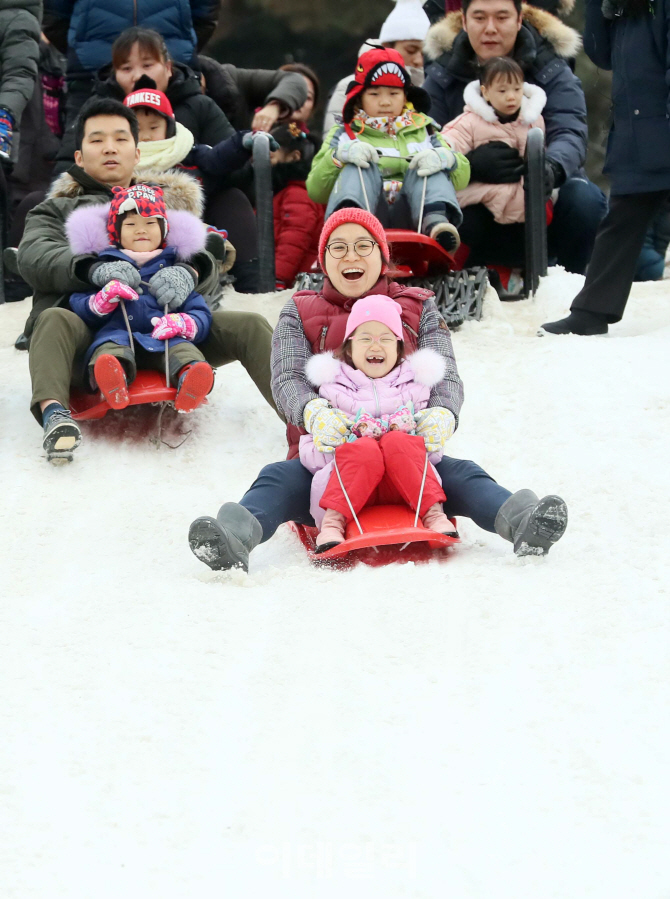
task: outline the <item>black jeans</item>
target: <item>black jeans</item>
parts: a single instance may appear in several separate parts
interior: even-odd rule
[[[267,464],[239,503],[253,514],[263,528],[263,543],[272,536],[280,524],[290,521],[315,526],[309,511],[312,475],[301,463],[299,459]],[[512,493],[496,483],[481,467],[470,461],[445,457],[436,465],[447,499],[443,507],[449,517],[460,516],[470,518],[483,529],[494,533],[494,524],[499,508]]]
[[[670,194],[670,189],[648,193],[611,196],[609,211],[598,231],[593,254],[587,273],[584,286],[571,305],[571,310],[584,310],[604,316],[610,324],[621,320],[627,303],[648,226]]]

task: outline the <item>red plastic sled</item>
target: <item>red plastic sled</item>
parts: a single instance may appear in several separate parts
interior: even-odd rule
[[[129,405],[136,405],[166,402],[173,402],[176,395],[176,388],[166,387],[164,375],[156,371],[139,371],[134,382],[129,388],[130,401]],[[74,420],[95,420],[103,418],[111,408],[101,393],[89,393],[82,391],[72,391],[70,398],[70,410]],[[205,398],[203,404],[208,403]]]
[[[386,565],[393,562],[424,561],[440,556],[448,547],[460,542],[459,537],[452,537],[428,530],[420,522],[414,527],[415,512],[403,505],[381,505],[364,508],[358,516],[364,534],[359,532],[354,521],[347,526],[345,542],[323,553],[315,553],[317,529],[291,522],[290,526],[298,536],[312,561],[316,563],[332,563],[348,565],[361,561],[372,566]]]

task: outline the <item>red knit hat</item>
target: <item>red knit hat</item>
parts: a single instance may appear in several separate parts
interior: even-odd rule
[[[364,53],[359,57],[355,72],[354,81],[349,83],[342,115],[345,124],[349,124],[354,117],[357,97],[366,89],[372,87],[391,87],[402,88],[407,98],[417,111],[427,113],[430,108],[430,98],[426,91],[413,85],[402,56],[398,51],[390,48],[375,48]]]
[[[367,230],[379,245],[383,261],[381,275],[385,274],[388,269],[389,257],[389,249],[384,230],[380,221],[372,214],[359,208],[348,207],[339,210],[332,214],[325,222],[319,237],[318,256],[321,267],[325,272],[325,259],[326,247],[334,230],[341,225],[351,223],[360,225]]]
[[[107,222],[107,232],[111,245],[118,245],[120,241],[119,217],[125,212],[137,212],[140,216],[148,218],[156,217],[160,220],[163,239],[162,246],[164,248],[168,230],[167,212],[162,189],[155,185],[139,183],[124,189],[118,186],[112,187],[113,197],[110,206]]]

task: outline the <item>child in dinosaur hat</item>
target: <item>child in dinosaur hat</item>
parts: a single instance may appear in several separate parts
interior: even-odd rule
[[[200,405],[213,386],[214,372],[196,345],[209,336],[212,314],[203,297],[192,290],[183,302],[184,286],[196,283],[197,276],[187,261],[205,246],[205,227],[201,221],[187,211],[167,210],[162,189],[154,184],[138,183],[126,188],[114,187],[110,206],[86,206],[74,211],[67,220],[66,228],[71,248],[76,255],[95,254],[99,260],[95,265],[96,281],[105,285],[96,293],[75,293],[70,298],[70,308],[81,317],[94,334],[85,358],[92,387],[99,389],[112,409],[124,409],[130,402],[128,386],[134,380],[138,368],[166,371],[166,344],[169,381],[177,388],[175,407],[178,411],[190,412]],[[160,272],[162,277],[158,286],[151,279]]]
[[[455,191],[465,188],[469,180],[469,163],[463,155],[453,152],[427,113],[430,103],[427,93],[412,83],[400,54],[393,48],[372,49],[359,57],[354,80],[349,86],[342,114],[342,124],[331,128],[313,165],[306,184],[309,194],[316,202],[327,203],[326,218],[337,209],[354,206],[368,210],[377,215],[386,226],[401,227],[408,224],[435,239],[449,252],[454,252],[460,243],[457,227],[463,219]]]

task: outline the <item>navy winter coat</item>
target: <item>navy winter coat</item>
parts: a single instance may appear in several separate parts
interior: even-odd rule
[[[218,0],[112,0],[44,0],[45,17],[52,21],[69,21],[67,37],[68,59],[68,71],[70,75],[78,71],[92,72],[111,62],[111,46],[120,33],[131,26],[140,26],[153,29],[162,35],[172,58],[179,62],[189,63],[194,59],[197,47],[202,47],[214,29],[218,13]]]
[[[608,140],[605,171],[611,179],[611,193],[615,195],[650,192],[670,189],[670,59],[669,55],[670,3],[666,0],[653,0],[653,14],[633,18],[617,15],[611,20],[602,15],[600,0],[587,0],[586,20],[584,36],[585,51],[599,68],[612,69],[612,106],[613,120]]]
[[[585,161],[588,136],[585,96],[580,81],[573,73],[566,60],[575,56],[581,44],[577,33],[548,12],[524,5],[523,22],[512,55],[524,70],[526,82],[540,86],[548,97],[543,113],[546,129],[547,156],[560,164],[567,179],[578,173]],[[429,30],[425,45],[427,56],[435,61],[427,68],[427,77],[423,87],[431,97],[430,115],[442,126],[462,114],[464,107],[463,91],[469,81],[479,77],[479,67],[467,35],[462,29],[461,12],[451,13]]]
[[[149,352],[164,352],[166,341],[151,338],[152,327],[151,318],[163,316],[164,310],[145,286],[152,276],[161,268],[176,264],[177,248],[169,247],[139,269],[142,277],[143,291],[137,301],[125,301],[134,340]],[[126,346],[130,343],[120,303],[114,312],[102,317],[91,311],[88,301],[92,292],[71,294],[70,307],[86,324],[93,331],[97,332],[85,356],[85,365],[88,365],[95,348],[107,341]],[[179,310],[192,316],[196,322],[198,330],[193,343],[199,344],[207,338],[211,326],[212,314],[203,297],[193,291]],[[121,259],[135,265],[132,259],[120,250],[111,247],[100,254],[99,259]],[[167,341],[170,347],[186,341],[182,336]]]

